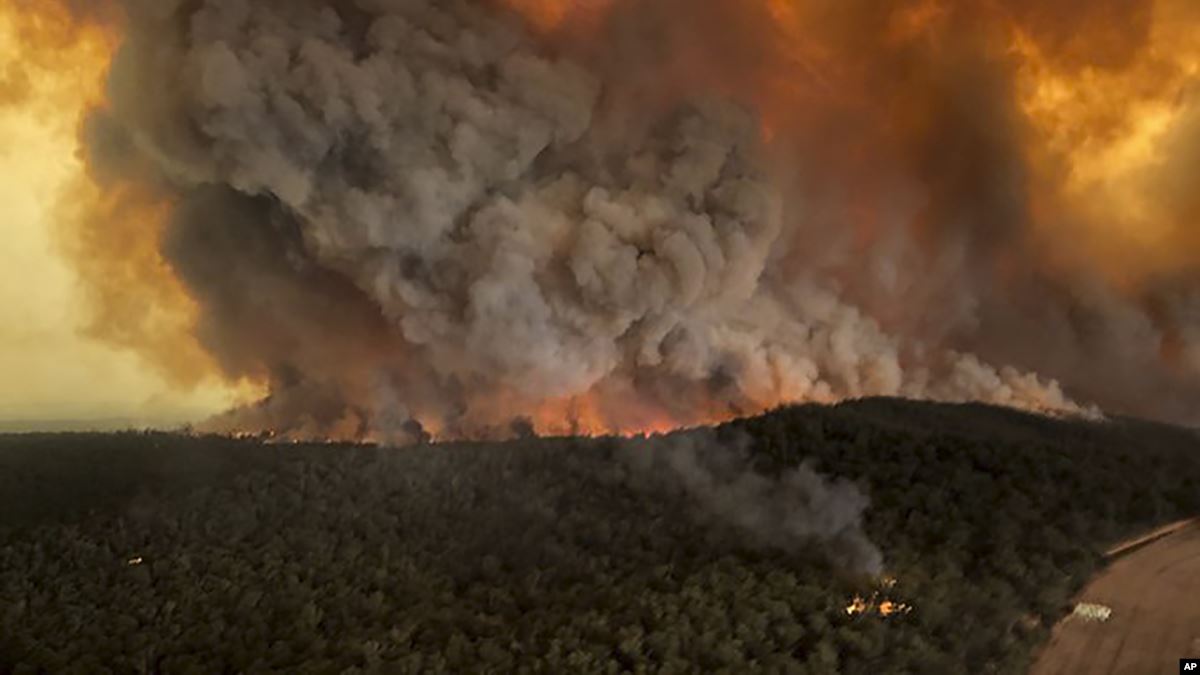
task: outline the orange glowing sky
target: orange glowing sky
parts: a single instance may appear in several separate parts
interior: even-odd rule
[[[0,424],[27,421],[45,427],[45,421],[119,418],[145,424],[171,424],[209,414],[225,407],[238,398],[237,392],[213,381],[180,388],[167,380],[138,355],[86,336],[87,308],[74,267],[64,259],[56,232],[60,216],[57,206],[86,198],[75,193],[85,170],[78,156],[75,126],[89,101],[94,100],[111,48],[101,32],[80,32],[54,49],[52,58],[35,58],[22,50],[14,20],[16,9],[0,10],[0,65],[0,111],[0,230],[5,235],[0,258]]]
[[[1179,149],[1175,137],[1186,132],[1197,110],[1196,85],[1200,78],[1200,5],[1190,0],[1157,0],[1145,47],[1120,68],[1073,68],[1054,65],[1028,36],[1017,29],[1012,50],[1023,60],[1017,84],[1022,107],[1038,133],[1039,151],[1065,158],[1066,179],[1058,198],[1076,217],[1043,221],[1041,236],[1054,238],[1052,245],[1060,249],[1081,245],[1079,253],[1102,265],[1114,280],[1123,284],[1154,273],[1195,265],[1197,253],[1192,233],[1196,223],[1182,221],[1177,205],[1161,199],[1163,183],[1170,182],[1170,159]]]

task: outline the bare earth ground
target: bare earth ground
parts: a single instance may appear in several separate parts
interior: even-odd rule
[[[1116,561],[1080,594],[1077,601],[1103,604],[1113,608],[1108,622],[1090,622],[1072,615],[1055,627],[1051,641],[1037,659],[1030,673],[1034,675],[1130,674],[1177,673],[1179,658],[1200,656],[1200,527],[1193,524]]]

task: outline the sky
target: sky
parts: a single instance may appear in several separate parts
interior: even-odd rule
[[[231,404],[231,392],[217,383],[184,389],[171,385],[140,356],[84,336],[85,302],[78,279],[59,251],[55,237],[54,208],[69,183],[83,170],[77,155],[75,127],[83,104],[71,101],[72,78],[86,75],[72,68],[60,77],[46,77],[33,63],[23,63],[0,16],[0,64],[17,64],[0,73],[0,270],[0,426],[13,429],[15,421],[46,429],[92,419],[102,426],[115,418],[139,424],[166,426],[202,418]]]

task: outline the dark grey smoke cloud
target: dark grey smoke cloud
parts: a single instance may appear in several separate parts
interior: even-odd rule
[[[702,92],[637,109],[646,99],[609,71],[547,52],[511,18],[480,2],[209,1],[128,6],[132,23],[111,75],[111,107],[96,113],[88,126],[92,164],[98,176],[159,184],[183,204],[170,223],[165,254],[201,304],[200,338],[230,376],[268,377],[272,399],[218,420],[219,425],[276,428],[309,434],[413,435],[415,419],[447,435],[488,435],[547,400],[598,392],[608,417],[621,418],[622,406],[663,408],[681,422],[704,418],[692,404],[699,399],[728,413],[760,409],[781,401],[891,395],[986,401],[1043,410],[1080,411],[1055,382],[889,330],[847,297],[838,279],[796,272],[808,256],[780,255],[796,243],[802,208],[760,146],[758,121],[750,109]]]

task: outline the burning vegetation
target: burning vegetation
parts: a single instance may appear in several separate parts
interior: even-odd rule
[[[140,353],[182,387],[223,380],[247,402],[205,428],[320,438],[395,441],[549,434],[655,432],[723,420],[788,403],[884,395],[993,403],[1072,415],[1104,409],[1190,422],[1200,396],[1200,293],[1193,252],[1200,108],[1193,90],[1200,64],[1200,12],[1190,0],[1067,2],[908,0],[838,3],[809,0],[408,2],[240,0],[161,3],[16,0],[0,9],[5,51],[16,56],[0,79],[2,105],[51,108],[84,162],[60,202],[61,241],[91,295],[90,333]]]
[[[887,595],[887,591],[896,587],[898,580],[894,577],[884,576],[880,580],[877,588],[868,596],[856,595],[845,608],[846,615],[851,616],[877,614],[882,617],[888,617],[908,614],[913,611],[913,606],[906,602],[889,599]]]

